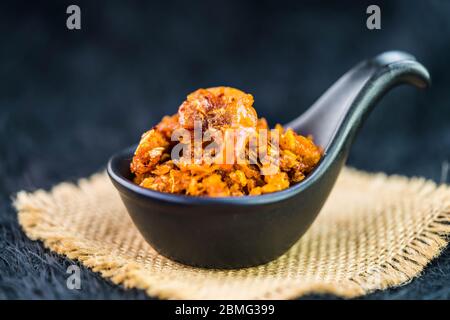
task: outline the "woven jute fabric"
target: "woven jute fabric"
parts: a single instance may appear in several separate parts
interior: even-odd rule
[[[34,240],[41,240],[45,246],[56,252],[80,261],[86,266],[117,284],[130,288],[140,288],[152,296],[171,299],[282,299],[293,298],[310,293],[330,293],[345,297],[356,297],[376,290],[404,284],[419,274],[430,260],[438,255],[447,243],[447,237],[450,232],[450,187],[421,179],[365,173],[351,169],[344,169],[323,209],[307,233],[285,254],[276,260],[262,266],[232,270],[213,270],[189,267],[172,261],[158,254],[146,243],[132,223],[117,193],[105,173],[96,174],[75,184],[61,183],[48,192],[41,190],[32,193],[20,192],[15,200],[19,221],[28,237]]]

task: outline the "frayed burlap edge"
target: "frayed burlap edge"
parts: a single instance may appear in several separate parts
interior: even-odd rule
[[[400,176],[387,176],[383,173],[371,174],[347,168],[352,174],[356,174],[365,179],[391,180],[389,182],[414,184],[418,192],[433,192],[433,198],[442,199],[444,212],[436,212],[417,236],[412,239],[408,245],[394,255],[384,264],[350,279],[336,283],[315,282],[289,285],[284,284],[278,288],[264,294],[253,297],[253,299],[290,299],[309,294],[332,294],[345,298],[352,298],[367,294],[377,290],[381,290],[406,284],[419,275],[430,261],[439,255],[446,246],[450,231],[450,187],[446,185],[437,185],[433,182],[420,178],[408,178]],[[179,289],[164,286],[165,278],[147,274],[140,265],[115,256],[95,247],[87,247],[78,239],[59,234],[57,225],[49,226],[47,220],[44,228],[40,223],[47,206],[52,204],[51,193],[39,190],[33,193],[19,192],[13,200],[14,205],[18,212],[18,220],[29,239],[42,241],[45,247],[57,253],[78,261],[95,272],[99,272],[102,277],[110,279],[114,284],[122,285],[126,288],[137,288],[145,291],[148,295],[164,299],[186,299],[191,295],[185,290],[181,293]],[[84,179],[80,179],[76,185],[78,187],[91,181],[103,178],[104,173],[100,173]],[[51,191],[57,189],[75,185],[68,183],[62,183],[54,187]]]

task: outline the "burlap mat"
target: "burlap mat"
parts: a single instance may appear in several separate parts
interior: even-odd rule
[[[450,187],[417,178],[411,179],[398,176],[388,177],[382,174],[373,175],[349,169],[344,169],[328,201],[310,230],[289,252],[275,261],[258,267],[236,270],[209,270],[189,267],[171,261],[157,254],[143,239],[133,225],[116,191],[104,173],[80,180],[78,185],[61,183],[48,192],[41,190],[31,193],[20,192],[15,201],[20,223],[28,236],[32,239],[44,241],[45,246],[56,252],[78,260],[88,267],[116,283],[126,287],[143,289],[151,296],[176,299],[278,299],[293,298],[309,293],[330,293],[345,297],[355,297],[375,290],[404,284],[419,274],[430,260],[439,254],[447,243],[446,238],[450,231]]]

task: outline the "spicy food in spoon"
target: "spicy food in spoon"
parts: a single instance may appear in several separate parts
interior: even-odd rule
[[[143,134],[130,165],[131,171],[134,175],[134,182],[145,188],[163,192],[196,196],[224,197],[229,196],[259,195],[282,190],[303,180],[308,173],[316,166],[321,157],[321,148],[315,145],[311,136],[307,137],[297,134],[291,129],[277,125],[271,131],[265,119],[258,117],[253,105],[254,100],[252,95],[230,87],[215,87],[206,89],[200,89],[188,95],[186,100],[180,106],[177,114],[165,117],[154,127]]]

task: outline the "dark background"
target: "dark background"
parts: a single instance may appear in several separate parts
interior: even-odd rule
[[[398,88],[382,100],[367,121],[351,152],[348,164],[363,170],[424,176],[438,182],[449,179],[442,176],[442,169],[450,158],[450,1],[298,1],[293,3],[280,1],[215,1],[201,2],[187,1],[154,3],[141,1],[76,1],[32,2],[2,1],[0,5],[0,206],[0,298],[145,298],[144,292],[125,291],[86,269],[82,268],[82,291],[71,291],[65,288],[66,268],[71,262],[44,249],[40,243],[28,240],[19,228],[10,198],[20,189],[48,188],[62,180],[74,180],[102,169],[111,153],[138,141],[140,134],[158,121],[163,115],[174,113],[187,94],[200,87],[226,85],[239,88],[254,95],[259,115],[266,117],[271,124],[284,123],[302,113],[341,75],[356,63],[386,50],[398,49],[410,52],[430,70],[434,86],[426,92],[407,87]],[[450,249],[432,263],[421,277],[402,287],[372,294],[366,298],[450,298]],[[66,9],[69,4],[79,4],[82,12],[82,31],[69,31],[66,27]],[[382,30],[369,31],[366,27],[366,9],[369,4],[380,4],[382,16]]]

